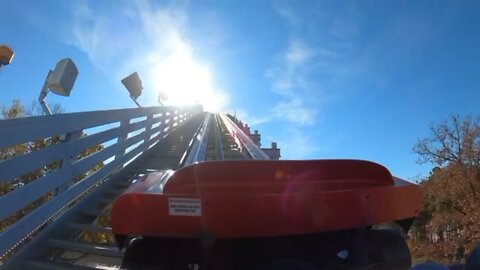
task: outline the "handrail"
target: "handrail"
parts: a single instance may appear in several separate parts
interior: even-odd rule
[[[186,166],[192,164],[196,162],[203,161],[205,160],[208,140],[208,133],[210,120],[212,114],[208,113],[202,125],[197,132],[192,140],[191,146],[189,148],[182,166]]]
[[[35,124],[37,128],[34,139],[48,137],[55,134],[66,134],[72,131],[91,128],[117,122],[123,119],[132,119],[146,116],[152,114],[156,117],[172,116],[177,110],[177,114],[193,110],[198,110],[199,106],[193,106],[179,110],[175,107],[150,107],[123,109],[99,111],[93,111],[76,113],[58,114],[47,116],[37,116],[13,119],[5,119],[0,121],[0,129],[3,139],[0,143],[0,147],[6,147],[24,142],[32,139],[31,135],[27,131],[31,130]]]
[[[223,146],[222,141],[222,137],[220,133],[219,122],[220,120],[218,114],[216,114],[214,118],[214,123],[215,141],[215,153],[216,151],[215,159],[218,160],[223,160],[224,158]]]
[[[260,160],[266,160],[270,159],[268,155],[263,152],[242,130],[228,117],[224,114],[220,113],[220,117],[225,124],[230,134],[234,136],[235,140],[240,142],[241,146],[245,148],[253,159]]]
[[[37,140],[57,136],[66,138],[58,143],[49,145],[41,149],[28,151],[24,154],[12,155],[6,159],[0,161],[0,184],[12,185],[12,190],[0,196],[0,223],[27,207],[34,201],[46,196],[53,196],[0,233],[0,259],[59,213],[67,206],[98,183],[140,154],[154,145],[168,133],[183,124],[202,109],[197,106],[179,108],[175,107],[154,107],[64,114],[23,118],[17,119],[0,120],[0,151],[6,151],[17,145],[28,145]],[[100,150],[80,159],[80,152],[99,145],[104,145]],[[24,175],[35,171],[40,172],[36,180],[22,181]],[[104,129],[94,134],[82,134],[85,129]],[[46,166],[56,162],[61,165],[54,169],[45,171]],[[99,163],[104,163],[103,167],[95,171],[91,169]],[[78,175],[87,171],[83,179],[78,179]],[[144,120],[132,122],[141,116]]]

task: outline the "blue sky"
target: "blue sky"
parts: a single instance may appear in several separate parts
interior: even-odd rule
[[[70,98],[48,95],[49,102],[60,103],[70,112],[130,107],[134,105],[119,80],[137,70],[145,88],[139,102],[146,106],[155,105],[158,90],[167,94],[169,104],[203,103],[208,110],[234,112],[262,134],[264,146],[277,140],[284,159],[341,158],[358,158],[379,162],[401,177],[413,180],[429,172],[431,165],[418,166],[412,147],[418,138],[427,137],[430,125],[440,122],[450,114],[475,115],[480,114],[480,1],[181,1],[3,1],[2,6],[7,12],[0,17],[0,43],[8,43],[16,52],[12,64],[0,71],[0,104],[8,104],[16,97],[28,104],[37,97],[47,72],[60,58],[69,57],[75,61],[80,72]]]

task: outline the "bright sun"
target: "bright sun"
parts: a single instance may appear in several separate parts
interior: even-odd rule
[[[201,104],[205,111],[218,112],[221,108],[225,106],[226,99],[224,95],[215,89],[212,83],[211,75],[209,69],[199,64],[194,60],[189,52],[185,50],[177,50],[166,57],[160,62],[154,66],[151,75],[152,83],[156,90],[163,98],[162,102],[167,105],[182,106],[182,105]]]

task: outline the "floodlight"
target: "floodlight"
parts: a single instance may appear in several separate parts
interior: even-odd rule
[[[130,94],[131,99],[135,102],[138,107],[141,107],[139,103],[135,100],[141,95],[143,89],[142,82],[137,72],[135,72],[121,80],[122,84],[126,87]]]
[[[69,96],[72,89],[77,76],[78,76],[78,70],[73,61],[69,57],[61,60],[57,63],[55,68],[52,74],[48,80],[49,82],[48,88],[53,92],[58,95],[65,96]]]
[[[51,112],[46,102],[45,103],[45,98],[49,90],[58,95],[65,96],[69,96],[78,75],[78,70],[74,62],[69,58],[65,58],[57,62],[54,70],[49,70],[44,84],[38,99],[44,111],[47,115],[51,115]]]
[[[0,45],[0,67],[4,65],[6,65],[10,64],[14,56],[14,54],[13,50],[6,45]]]

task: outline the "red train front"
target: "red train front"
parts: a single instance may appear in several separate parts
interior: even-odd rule
[[[411,263],[410,254],[401,233],[408,231],[411,222],[421,209],[421,194],[418,186],[392,176],[386,168],[375,163],[358,160],[259,161],[245,160],[241,161],[216,161],[199,163],[185,167],[175,172],[170,170],[152,173],[144,176],[115,201],[112,211],[112,229],[121,247],[128,244],[123,267],[129,269],[145,268],[160,269],[291,269],[285,267],[292,264],[293,269],[408,269]],[[380,229],[378,225],[387,225],[388,229]]]

